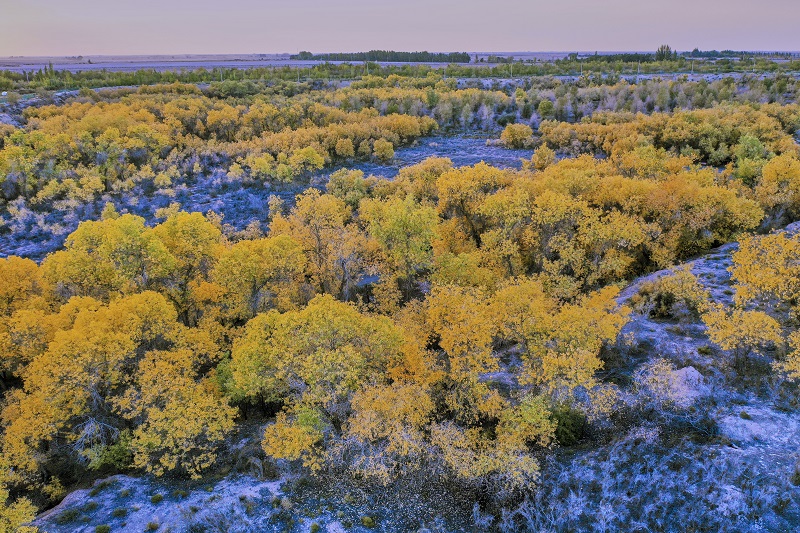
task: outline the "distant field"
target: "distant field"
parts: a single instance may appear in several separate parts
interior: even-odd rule
[[[160,71],[170,71],[223,68],[296,67],[309,67],[325,62],[313,60],[290,60],[290,54],[251,54],[249,55],[189,55],[127,56],[89,56],[67,57],[12,57],[0,58],[0,70],[8,70],[13,72],[36,71],[45,68],[52,64],[55,71],[68,71],[73,72],[103,70],[125,72],[149,69]],[[551,54],[543,53],[539,59],[554,59],[566,57],[566,53]],[[434,66],[445,66],[447,63],[425,63]],[[477,53],[479,59],[489,54]],[[399,63],[379,62],[381,64],[397,64]],[[339,61],[329,61],[335,64],[344,63]],[[526,59],[529,53],[524,53]]]
[[[309,68],[325,63],[337,64],[350,63],[362,63],[358,61],[327,61],[291,59],[290,54],[199,55],[179,55],[100,56],[80,56],[60,57],[52,56],[30,57],[0,57],[0,71],[9,71],[19,73],[43,70],[52,66],[55,71],[76,73],[82,71],[136,72],[142,70],[154,70],[160,72],[223,69],[280,68],[286,67],[297,68]],[[476,59],[482,67],[499,65],[496,58],[512,58],[516,61],[546,63],[564,59],[574,52],[469,52],[474,62],[463,66],[475,65]],[[424,65],[434,68],[445,68],[449,63],[421,62],[380,62],[372,62],[382,66],[401,65]],[[582,57],[595,54],[595,52],[576,52]],[[601,55],[615,54],[618,52],[596,52]],[[776,63],[784,63],[788,60],[772,59]],[[796,52],[790,52],[795,55],[800,55]]]
[[[310,67],[324,62],[312,60],[290,60],[290,54],[205,55],[188,55],[103,56],[41,57],[0,57],[0,70],[8,70],[13,72],[36,71],[52,65],[56,71],[68,71],[72,72],[102,70],[126,72],[147,69],[163,71],[223,68],[290,67]],[[492,64],[487,62],[489,56],[504,57],[512,57],[516,60],[529,61],[537,60],[547,62],[565,58],[572,52],[470,52],[470,55],[484,61],[483,65]],[[445,66],[447,63],[424,63],[431,66]],[[377,62],[383,65],[403,63]],[[330,61],[336,64],[344,62]],[[604,54],[613,52],[599,52]]]

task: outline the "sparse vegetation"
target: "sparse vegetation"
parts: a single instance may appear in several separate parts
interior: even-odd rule
[[[60,513],[55,520],[57,524],[61,525],[68,524],[74,522],[78,519],[80,515],[80,511],[76,509],[69,509]]]

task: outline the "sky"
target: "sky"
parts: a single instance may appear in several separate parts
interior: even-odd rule
[[[55,56],[145,54],[227,54],[359,51],[374,49],[483,52],[490,51],[653,51],[661,44],[669,44],[675,49],[800,50],[800,0],[500,0],[11,0],[0,0],[0,56],[23,55]]]

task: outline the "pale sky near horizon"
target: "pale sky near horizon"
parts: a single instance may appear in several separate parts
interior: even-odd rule
[[[256,53],[358,51],[374,49],[449,51],[534,51],[653,50],[664,42],[676,49],[800,50],[800,0],[571,0],[307,0],[9,0],[0,0],[0,57],[14,55],[171,54]]]

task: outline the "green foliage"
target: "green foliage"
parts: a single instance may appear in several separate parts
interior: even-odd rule
[[[580,442],[584,436],[587,426],[587,420],[585,414],[569,405],[564,404],[558,406],[552,410],[551,415],[556,424],[555,434],[555,438],[558,443],[563,446],[572,446]]]
[[[116,471],[124,471],[132,465],[133,461],[133,453],[131,447],[132,436],[130,431],[123,431],[120,435],[118,440],[112,444],[108,445],[102,445],[94,449],[90,450],[90,458],[89,469],[98,470],[105,468],[111,468]]]
[[[656,52],[655,57],[655,61],[664,61],[677,58],[677,51],[673,52],[669,45],[661,45]]]
[[[65,525],[73,522],[77,520],[80,515],[80,511],[77,509],[68,509],[63,511],[56,517],[55,522],[60,525]]]
[[[555,107],[552,101],[547,99],[543,99],[539,104],[537,108],[537,112],[542,119],[543,120],[552,120],[555,115]]]

